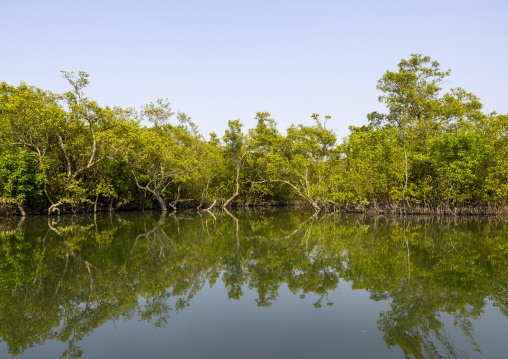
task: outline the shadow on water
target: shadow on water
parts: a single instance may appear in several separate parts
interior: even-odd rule
[[[455,344],[440,318],[440,313],[449,313],[475,352],[482,352],[474,337],[471,321],[480,318],[488,301],[499,308],[502,315],[508,316],[508,254],[507,223],[487,218],[473,219],[426,217],[375,217],[351,215],[318,215],[304,211],[224,212],[184,212],[171,215],[151,212],[50,217],[6,218],[0,222],[0,338],[14,357],[28,349],[52,339],[67,343],[67,349],[61,354],[61,358],[76,358],[84,355],[80,343],[97,328],[120,319],[135,319],[151,322],[157,327],[166,327],[172,315],[190,306],[193,299],[206,284],[213,285],[222,280],[229,299],[241,299],[246,288],[256,292],[255,304],[260,307],[270,307],[277,299],[281,285],[286,285],[291,293],[302,298],[311,293],[317,295],[316,308],[334,305],[328,295],[338,288],[339,279],[351,282],[353,289],[366,289],[373,301],[390,300],[389,310],[381,313],[377,323],[387,347],[399,347],[408,358],[463,357],[463,352]]]

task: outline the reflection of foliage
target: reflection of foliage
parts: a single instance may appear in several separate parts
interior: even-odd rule
[[[108,321],[124,318],[152,321],[156,327],[165,327],[171,315],[186,308],[206,283],[213,285],[221,279],[230,299],[240,300],[246,288],[257,292],[256,304],[261,307],[270,307],[277,298],[280,286],[286,284],[291,292],[303,298],[309,293],[317,294],[316,308],[332,304],[327,295],[338,288],[339,278],[352,282],[353,288],[368,290],[374,300],[391,299],[390,310],[381,314],[378,324],[388,346],[400,346],[408,357],[458,357],[462,355],[447,333],[439,313],[450,313],[473,347],[480,350],[474,340],[471,320],[479,318],[488,298],[506,315],[508,286],[506,224],[501,222],[448,220],[433,218],[408,219],[379,217],[337,216],[319,216],[304,212],[246,212],[233,214],[226,211],[222,213],[196,215],[185,213],[168,216],[164,214],[114,214],[92,217],[28,218],[19,224],[10,219],[0,225],[0,336],[14,356],[51,338],[66,342],[68,346],[62,357],[81,357],[83,352],[78,343]]]

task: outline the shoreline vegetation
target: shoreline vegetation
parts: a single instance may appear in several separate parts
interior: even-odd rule
[[[264,206],[307,206],[318,212],[352,212],[390,214],[492,215],[508,213],[508,115],[484,112],[479,97],[460,88],[441,89],[451,70],[441,70],[439,63],[419,54],[414,54],[407,60],[401,60],[396,71],[387,71],[376,84],[381,95],[378,100],[386,106],[386,113],[371,112],[367,116],[367,124],[359,127],[350,126],[350,133],[341,143],[327,124],[331,117],[312,114],[314,126],[292,125],[283,133],[279,132],[276,122],[268,111],[255,114],[256,126],[244,132],[241,120],[231,120],[222,137],[212,132],[207,140],[184,112],[173,113],[168,99],[160,99],[137,110],[132,108],[102,107],[84,95],[84,90],[89,83],[87,73],[61,72],[72,88],[68,93],[56,94],[22,83],[18,87],[0,82],[0,215],[56,214],[86,212],[157,209],[163,212],[189,208],[210,211],[218,208]]]
[[[220,200],[214,201],[210,200],[200,201],[192,199],[186,199],[175,202],[176,211],[221,212],[228,209],[247,211],[262,209],[293,209],[312,210],[326,214],[344,213],[355,214],[390,215],[426,215],[449,216],[508,216],[508,205],[488,203],[460,204],[435,203],[433,204],[407,203],[396,202],[392,203],[382,203],[374,202],[366,204],[362,203],[346,203],[338,204],[317,202],[321,210],[317,211],[307,201],[299,200],[245,201],[232,201],[225,207],[226,200]],[[137,203],[132,202],[124,203],[98,203],[96,207],[94,203],[86,201],[71,203],[62,203],[57,214],[68,215],[90,213],[143,211],[160,211],[160,204],[155,200],[151,202]],[[41,203],[28,203],[24,204],[25,215],[48,215],[48,203]],[[17,202],[0,202],[0,217],[21,215]],[[206,209],[215,203],[213,209]]]

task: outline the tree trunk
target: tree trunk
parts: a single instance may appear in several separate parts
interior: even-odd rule
[[[60,208],[59,210],[58,206],[63,203],[62,202],[58,202],[53,204],[49,207],[48,212],[49,216],[50,215],[55,211],[59,212],[56,214],[60,215]]]
[[[217,199],[215,199],[213,203],[209,207],[204,209],[205,211],[209,211],[210,210],[213,208],[217,201]]]
[[[152,194],[154,196],[155,196],[160,206],[162,212],[167,212],[167,208],[166,204],[164,200],[159,192],[158,188],[152,189],[149,188],[148,185],[144,186],[141,186],[135,173],[131,168],[131,172],[135,180],[137,187]],[[175,210],[176,210],[176,208],[172,203],[168,204]]]
[[[24,211],[24,207],[23,209],[22,203],[18,203],[18,207],[20,211],[22,217],[26,217],[26,212]]]
[[[221,206],[225,208],[239,193],[239,181],[240,169],[240,165],[241,164],[237,163],[237,167],[236,184],[235,191],[232,197],[231,197]]]
[[[162,212],[167,212],[167,208],[166,204],[164,200],[159,194],[155,193],[154,193],[159,204]]]
[[[408,168],[407,153],[405,145],[404,146],[404,170],[405,180],[403,192],[403,201],[405,198],[405,194],[407,190],[408,180]]]
[[[316,201],[308,199],[307,199],[313,207],[316,213],[320,211],[321,211],[321,206],[320,208]]]

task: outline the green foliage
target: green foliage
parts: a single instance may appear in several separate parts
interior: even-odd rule
[[[240,120],[231,120],[228,122],[228,126],[222,139],[224,145],[224,149],[227,156],[232,158],[234,161],[238,161],[245,153],[245,137],[242,131],[243,124],[241,124]]]
[[[19,203],[26,201],[38,201],[42,196],[42,189],[46,180],[46,177],[43,172],[40,164],[36,155],[25,150],[21,150],[14,153],[3,153],[0,157],[0,192],[2,196],[7,199],[12,199]]]
[[[430,57],[413,54],[410,59],[400,61],[397,72],[387,71],[379,81],[377,87],[384,94],[378,99],[387,106],[388,114],[373,112],[367,116],[370,124],[361,128],[352,128],[352,133],[341,146],[344,169],[338,181],[342,190],[337,197],[342,200],[371,202],[376,201],[410,201],[420,203],[472,203],[485,202],[506,198],[498,188],[505,188],[506,176],[501,168],[506,147],[502,139],[502,125],[493,130],[503,117],[487,116],[481,112],[483,106],[476,96],[460,88],[456,88],[441,96],[441,87],[450,71],[442,71],[437,61],[431,61]]]
[[[451,70],[441,70],[439,63],[426,56],[415,54],[399,62],[396,71],[388,71],[378,80],[379,101],[386,106],[386,113],[374,112],[367,115],[368,125],[350,128],[350,135],[338,144],[334,131],[326,126],[331,117],[312,114],[313,126],[290,125],[283,134],[277,128],[276,120],[267,112],[256,112],[254,128],[245,130],[240,119],[230,121],[222,138],[213,132],[207,141],[186,113],[173,111],[168,99],[159,99],[144,106],[140,110],[103,107],[87,97],[84,91],[89,84],[89,75],[84,72],[62,72],[72,91],[59,95],[22,83],[18,87],[0,83],[0,145],[2,176],[2,196],[13,201],[47,201],[52,211],[64,202],[92,202],[102,208],[115,208],[114,203],[158,201],[160,208],[173,207],[180,199],[217,200],[225,206],[235,200],[245,201],[303,199],[317,210],[334,208],[338,205],[405,206],[409,203],[459,205],[489,203],[506,204],[508,200],[508,115],[483,114],[481,99],[461,88],[454,88],[443,94],[442,87]]]
[[[397,145],[397,134],[394,128],[376,129],[369,127],[351,128],[352,133],[341,147],[341,151],[345,157],[342,161],[347,172],[337,175],[337,184],[340,188],[337,192],[337,199],[344,201],[360,201],[366,203],[376,200],[400,200],[402,196],[400,189],[403,182],[403,173],[402,169],[403,153]]]
[[[436,187],[443,192],[441,196],[445,198],[454,200],[483,199],[480,191],[483,184],[486,174],[484,170],[487,166],[491,149],[485,142],[485,138],[474,131],[461,130],[455,133],[445,133],[431,142],[431,157],[434,162],[435,170],[437,175],[436,182]]]

